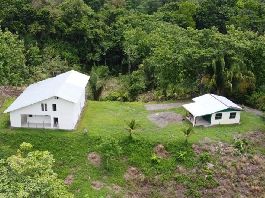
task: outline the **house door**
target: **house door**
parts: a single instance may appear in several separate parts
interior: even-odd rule
[[[58,117],[57,117],[52,118],[54,119],[54,127],[58,127]]]

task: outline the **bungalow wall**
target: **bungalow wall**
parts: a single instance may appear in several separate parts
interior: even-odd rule
[[[228,124],[232,124],[239,123],[240,121],[240,111],[226,111],[222,112],[219,112],[212,114],[211,119],[211,125]],[[216,114],[220,114],[218,113],[222,113],[222,118],[220,119],[216,119]],[[236,113],[236,117],[232,119],[230,119],[230,113]]]

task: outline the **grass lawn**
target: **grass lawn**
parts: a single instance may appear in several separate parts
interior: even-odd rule
[[[19,145],[24,141],[33,144],[35,149],[44,150],[48,150],[53,154],[56,161],[54,169],[58,174],[60,178],[64,179],[70,174],[74,174],[74,181],[68,189],[78,197],[104,197],[111,194],[115,197],[122,197],[124,192],[123,190],[116,195],[109,187],[113,184],[119,185],[123,189],[127,189],[127,184],[124,178],[124,174],[129,166],[137,167],[148,178],[153,179],[157,175],[162,175],[164,180],[168,180],[172,179],[176,167],[179,163],[186,167],[191,167],[195,166],[199,163],[198,159],[193,152],[190,146],[184,144],[184,136],[181,129],[191,125],[187,122],[171,124],[164,128],[159,128],[147,119],[147,115],[151,112],[146,111],[143,103],[100,102],[90,101],[89,100],[76,130],[71,132],[55,130],[29,129],[10,129],[8,126],[8,114],[1,114],[0,121],[0,158],[5,158],[15,153]],[[212,139],[231,142],[235,134],[258,130],[265,131],[264,120],[260,117],[242,111],[241,116],[241,124],[237,125],[223,126],[218,126],[206,128],[200,127],[195,128],[195,132],[190,138],[190,143],[195,143],[207,136]],[[154,164],[151,159],[153,153],[153,149],[158,143],[162,143],[171,154],[170,158],[161,160],[159,164]],[[125,123],[134,118],[140,126],[136,132],[133,142],[128,140],[128,135],[125,130],[126,125]],[[87,154],[96,150],[102,157],[102,163],[100,167],[96,167],[90,164],[87,158]],[[104,187],[100,190],[96,190],[91,187],[92,181],[100,181],[104,183]],[[183,151],[187,153],[186,157],[184,161],[177,161],[176,156]],[[188,192],[191,195],[199,189],[195,182],[190,188]],[[186,113],[182,108],[169,110],[182,114]],[[1,113],[13,100],[8,100],[0,110]],[[88,128],[88,135],[83,134],[83,128]]]

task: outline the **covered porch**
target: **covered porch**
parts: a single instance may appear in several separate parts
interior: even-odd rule
[[[25,114],[21,115],[21,127],[28,128],[55,128],[52,125],[52,123],[51,116],[47,115],[38,115]]]
[[[210,126],[211,124],[211,115],[199,116],[196,117],[189,113],[188,116],[185,117],[194,125],[192,126]]]

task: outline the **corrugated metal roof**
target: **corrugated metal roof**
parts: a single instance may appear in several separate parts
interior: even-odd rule
[[[90,77],[86,75],[73,70],[66,72],[56,76],[57,77],[50,78],[33,84],[27,87],[23,93],[5,110],[5,113],[13,111],[30,105],[53,97],[58,97],[74,103],[78,102],[79,98],[81,97],[82,91],[86,86]]]
[[[182,106],[187,110],[194,116],[201,116],[210,114],[227,109],[229,108],[238,110],[242,110],[242,108],[231,101],[225,97],[212,94],[207,94],[191,99],[195,102],[194,103],[186,104]]]

